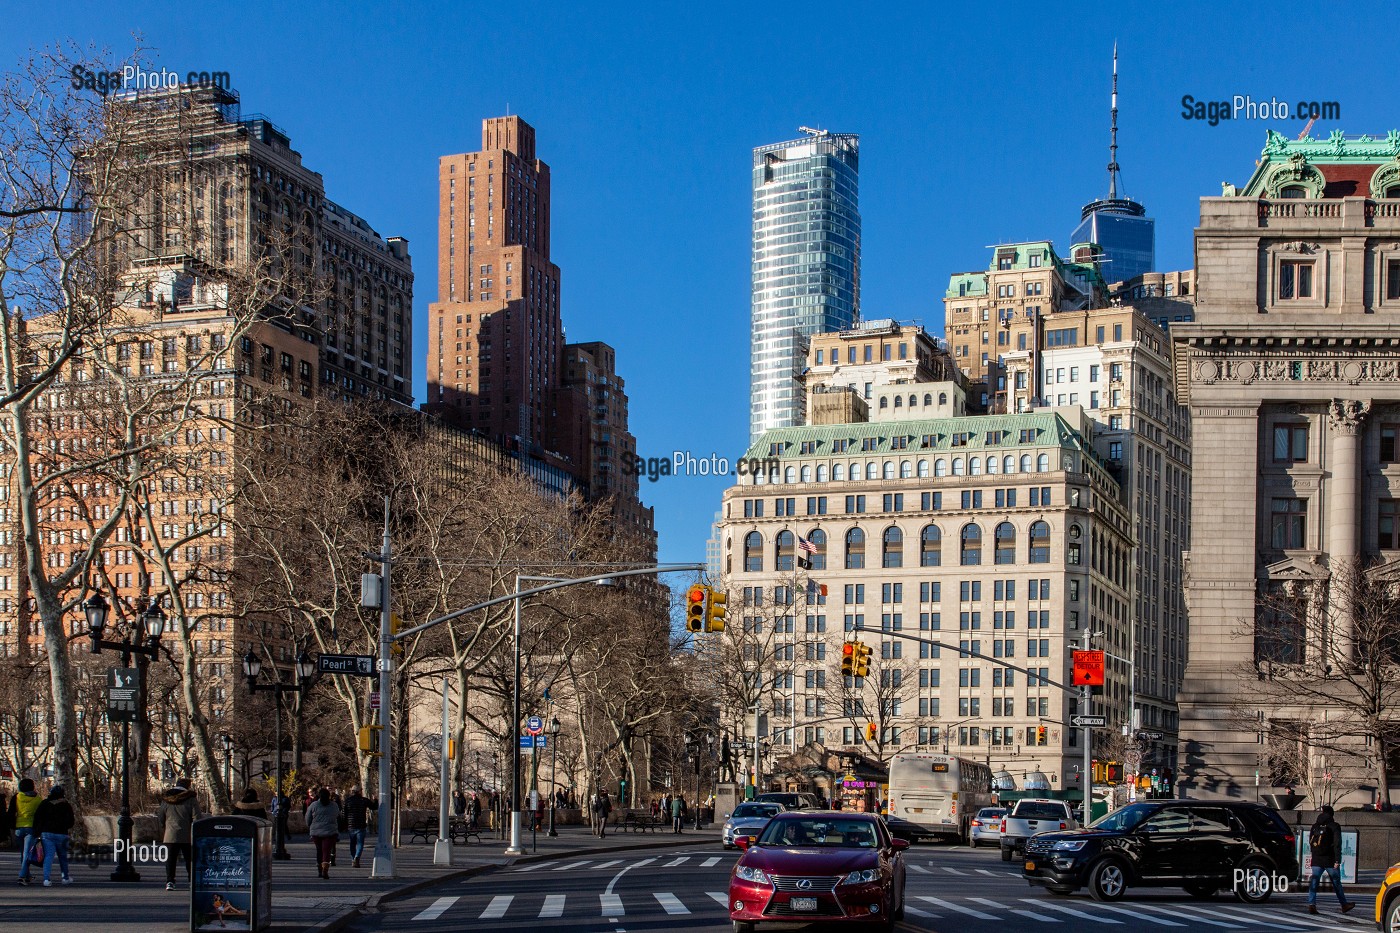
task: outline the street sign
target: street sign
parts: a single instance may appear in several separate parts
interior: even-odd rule
[[[361,676],[375,676],[375,657],[370,655],[350,655],[320,654],[318,658],[318,669],[319,673]]]
[[[541,717],[537,716],[530,716],[526,722],[526,732],[532,736],[537,736],[543,733],[544,729],[544,723]]]
[[[109,668],[107,674],[107,709],[110,722],[133,721],[137,711],[140,674],[137,668]]]
[[[1072,725],[1076,727],[1103,727],[1107,725],[1107,720],[1105,716],[1078,715],[1072,718]]]
[[[548,736],[539,736],[523,735],[519,737],[519,747],[523,749],[535,749],[547,747],[548,741]]]
[[[370,709],[380,709],[380,695],[378,691],[375,691],[370,693]]]
[[[1076,686],[1104,686],[1105,652],[1095,650],[1075,650],[1073,654],[1072,684]]]
[[[1156,741],[1163,738],[1164,734],[1160,732],[1150,731],[1139,731],[1136,736],[1139,739],[1149,741]]]

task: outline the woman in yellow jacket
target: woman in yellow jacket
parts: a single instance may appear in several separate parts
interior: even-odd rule
[[[29,884],[29,856],[31,847],[42,842],[34,835],[33,828],[34,815],[43,798],[35,792],[33,779],[25,778],[19,782],[19,790],[11,802],[10,809],[15,829],[15,838],[21,853],[18,882],[24,885]]]

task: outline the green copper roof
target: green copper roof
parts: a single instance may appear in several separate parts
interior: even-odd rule
[[[1271,129],[1255,170],[1248,183],[1236,192],[1240,196],[1253,198],[1270,196],[1267,181],[1282,166],[1298,166],[1293,172],[1296,181],[1304,180],[1302,167],[1311,164],[1340,164],[1375,165],[1400,160],[1400,130],[1392,130],[1382,138],[1369,135],[1348,137],[1340,130],[1334,130],[1324,138],[1307,137],[1294,139]]]
[[[1020,448],[1057,446],[1077,450],[1087,449],[1083,437],[1059,415],[1051,412],[1032,413],[793,427],[772,430],[759,437],[744,455],[748,459],[778,458],[788,460],[884,455],[908,456],[929,452],[992,453]],[[801,453],[803,442],[816,442],[815,450],[810,453]],[[897,449],[892,443],[895,438],[907,438],[907,447]],[[863,441],[868,438],[876,440],[873,449],[863,450]],[[834,441],[847,441],[846,450],[837,450]],[[1023,442],[1022,431],[1035,432]],[[1000,439],[998,443],[989,443],[989,436]],[[954,446],[955,437],[965,442]]]
[[[1103,281],[1095,264],[1077,263],[1062,259],[1056,252],[1051,241],[1030,241],[1021,243],[1002,244],[991,248],[992,257],[986,272],[972,272],[958,273],[951,275],[945,298],[976,297],[987,294],[988,288],[986,277],[988,273],[1011,271],[1027,271],[1039,268],[1053,268],[1061,278],[1074,284],[1073,277],[1080,274],[1085,275],[1089,283],[1103,286]],[[1008,269],[999,268],[999,261],[1009,255],[1012,261]],[[1034,257],[1039,259],[1039,264],[1033,267],[1030,260]]]

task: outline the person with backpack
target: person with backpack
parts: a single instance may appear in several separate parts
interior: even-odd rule
[[[164,792],[157,814],[162,830],[162,842],[166,848],[166,891],[174,891],[177,865],[180,854],[184,856],[188,878],[192,872],[192,825],[201,816],[197,795],[190,787],[189,778],[176,779],[175,785]]]
[[[28,885],[31,847],[42,842],[36,835],[33,828],[34,815],[42,800],[36,792],[32,778],[22,778],[19,783],[19,789],[10,804],[9,812],[11,813],[17,847],[20,851],[21,857],[18,880],[21,885]]]
[[[1309,832],[1309,843],[1311,854],[1311,869],[1307,901],[1308,913],[1317,914],[1316,900],[1319,881],[1324,872],[1330,876],[1332,886],[1341,906],[1342,913],[1347,913],[1355,907],[1354,903],[1348,901],[1343,890],[1340,871],[1341,845],[1341,834],[1340,827],[1335,820],[1333,806],[1323,805]]]
[[[65,792],[63,786],[55,785],[51,789],[47,798],[38,805],[33,816],[33,831],[42,841],[44,851],[43,870],[43,886],[50,888],[52,864],[56,857],[59,863],[62,885],[71,884],[68,861],[68,850],[71,830],[75,822],[75,816],[71,805],[65,798]]]

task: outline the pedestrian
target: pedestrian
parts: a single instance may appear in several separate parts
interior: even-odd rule
[[[474,792],[469,805],[469,827],[474,831],[480,828],[480,816],[482,809],[481,801],[478,793]]]
[[[453,793],[453,808],[454,816],[459,820],[464,819],[466,814],[467,806],[467,799],[460,787]]]
[[[68,850],[71,830],[75,821],[73,809],[65,797],[64,787],[55,784],[51,789],[47,798],[38,805],[33,816],[33,831],[42,841],[44,849],[43,872],[43,886],[51,887],[51,868],[56,856],[59,863],[62,885],[71,884],[68,862]]]
[[[593,805],[594,813],[597,824],[597,835],[601,838],[605,838],[607,822],[612,809],[606,788],[598,792]]]
[[[686,809],[686,803],[683,796],[678,794],[673,797],[671,804],[671,816],[673,824],[673,832],[678,834],[683,832],[683,826]]]
[[[7,789],[0,790],[0,847],[9,848],[13,829],[13,817],[10,810],[10,798]]]
[[[364,797],[359,786],[354,786],[346,797],[344,810],[352,860],[352,867],[357,868],[361,867],[361,857],[364,849],[367,829],[368,811],[372,810],[377,811],[379,801]]]
[[[181,777],[177,780],[174,786],[163,793],[157,815],[162,828],[162,841],[166,848],[166,891],[174,891],[178,857],[183,853],[188,878],[192,871],[192,825],[201,815],[196,794],[190,787],[190,779]]]
[[[329,789],[321,788],[316,799],[307,809],[308,831],[316,847],[320,877],[329,880],[329,867],[333,862],[335,849],[338,838],[337,830],[339,814],[339,808],[332,799]]]
[[[1317,914],[1316,900],[1319,880],[1325,871],[1330,877],[1333,889],[1341,906],[1342,914],[1351,911],[1356,905],[1347,900],[1344,892],[1339,868],[1341,855],[1341,834],[1340,827],[1335,820],[1333,806],[1323,805],[1309,832],[1309,844],[1311,852],[1311,874],[1308,891],[1307,904],[1309,914]]]
[[[258,795],[255,789],[251,787],[245,787],[242,797],[233,806],[236,815],[252,817],[267,818],[267,811],[261,803]]]
[[[21,885],[29,885],[29,859],[31,847],[36,844],[41,844],[41,840],[36,837],[33,828],[34,814],[43,799],[35,792],[33,779],[24,778],[19,781],[19,789],[10,803],[9,811],[14,829],[16,844],[21,856],[18,879]]]

